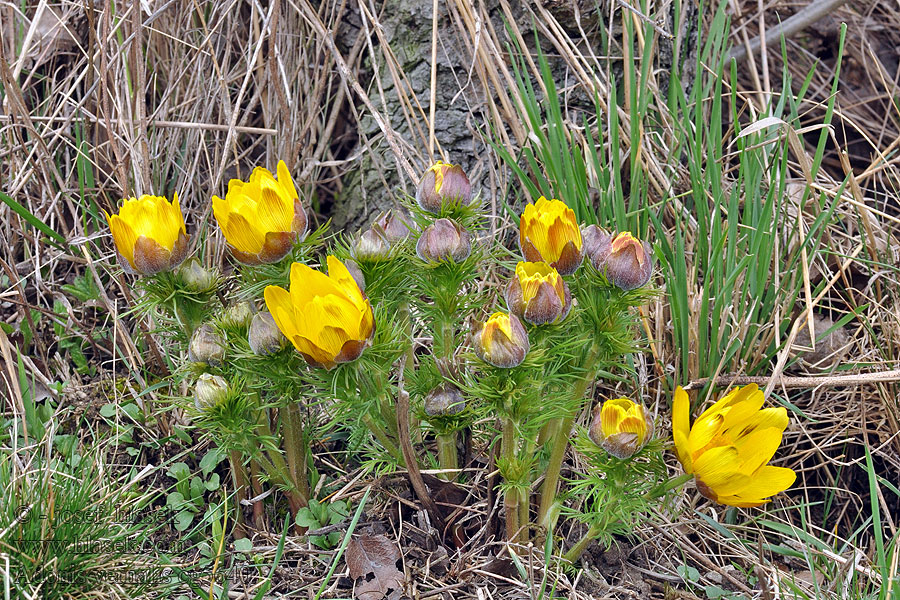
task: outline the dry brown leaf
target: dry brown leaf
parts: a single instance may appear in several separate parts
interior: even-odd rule
[[[347,546],[345,558],[351,577],[356,583],[354,595],[360,600],[396,600],[401,597],[405,579],[404,575],[397,567],[397,562],[402,556],[395,542],[382,535],[363,534],[351,540]]]

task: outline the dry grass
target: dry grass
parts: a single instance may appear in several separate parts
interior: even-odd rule
[[[115,392],[153,406],[155,391],[143,394],[149,380],[166,369],[160,350],[146,336],[147,325],[125,317],[132,295],[126,278],[116,275],[102,210],[111,210],[124,195],[179,193],[190,230],[200,234],[210,223],[210,196],[222,194],[229,178],[284,158],[323,220],[350,194],[361,194],[360,212],[344,219],[357,224],[393,201],[396,189],[411,192],[418,173],[435,157],[463,161],[492,210],[492,230],[499,236],[510,226],[504,203],[518,198],[515,180],[488,146],[490,131],[514,157],[529,138],[507,49],[511,38],[532,49],[532,21],[552,58],[574,144],[585,145],[582,117],[595,94],[603,112],[619,111],[622,145],[629,145],[632,127],[639,127],[641,167],[652,202],[667,201],[676,212],[687,178],[686,167],[669,156],[674,132],[663,116],[655,128],[609,101],[611,81],[621,75],[596,53],[598,31],[588,3],[537,3],[452,1],[441,4],[440,20],[432,21],[430,2],[412,10],[431,40],[428,77],[404,71],[408,58],[391,2],[324,2],[118,3],[40,1],[22,14],[20,3],[0,2],[0,179],[2,191],[69,241],[57,248],[8,206],[0,203],[0,321],[12,327],[0,334],[0,389],[7,418],[22,415],[24,395],[58,400],[60,410],[109,400],[93,396],[97,381],[121,378]],[[559,597],[684,597],[679,566],[696,565],[703,585],[724,585],[751,597],[771,598],[780,581],[793,578],[811,596],[846,597],[857,587],[877,586],[871,525],[864,521],[878,504],[886,535],[896,541],[900,498],[887,491],[872,500],[864,466],[867,447],[878,475],[895,484],[900,478],[900,413],[897,378],[873,382],[866,373],[900,369],[900,250],[898,60],[900,14],[887,5],[850,2],[786,44],[786,64],[777,45],[737,66],[739,88],[726,91],[745,126],[783,93],[781,72],[790,71],[795,92],[817,62],[801,112],[804,126],[821,124],[830,97],[840,21],[849,25],[833,125],[820,172],[811,180],[807,165],[816,148],[794,148],[790,193],[809,187],[840,199],[821,251],[802,263],[805,291],[785,349],[763,371],[770,388],[806,416],[787,432],[781,463],[800,471],[799,483],[764,516],[725,530],[719,523],[735,518],[684,495],[683,518],[662,512],[617,553],[587,561],[593,567],[573,575],[554,571]],[[466,551],[450,558],[449,572],[432,572],[427,556],[408,556],[408,567],[431,597],[528,598],[535,592],[504,566],[499,575],[483,547],[493,548],[487,524]],[[645,324],[653,349],[639,364],[644,398],[665,422],[668,403],[664,374],[688,349],[674,347],[669,309],[663,297],[647,308]],[[803,350],[808,310],[832,320],[855,313],[818,366],[789,360]],[[401,540],[416,539],[422,513],[382,484],[383,497],[373,520]],[[740,45],[793,8],[731,1],[732,41]],[[441,126],[442,110],[465,112],[470,155],[452,155],[464,146]],[[613,46],[642,56],[644,44],[665,45],[673,24],[662,20],[656,37],[623,44],[621,27],[612,28]],[[222,236],[212,229],[198,253],[206,264],[228,269]],[[61,287],[83,274],[98,284],[98,298],[81,304]],[[77,339],[94,370],[76,370],[59,336]],[[651,72],[651,107],[664,108],[665,71]],[[316,572],[323,564],[294,542],[285,555]],[[717,374],[722,385],[768,359],[761,356]],[[839,386],[805,378],[824,373],[861,376]],[[816,589],[814,564],[834,566],[833,576]],[[792,214],[807,228],[814,219],[795,197]],[[640,22],[642,17],[612,2],[603,11]],[[824,544],[800,546],[791,530],[809,532]],[[377,180],[344,189],[361,172]],[[782,373],[798,378],[796,388],[778,385]],[[780,547],[808,553],[809,559],[785,557]],[[478,519],[488,520],[493,507],[477,505]],[[754,592],[739,568],[762,581]],[[29,390],[20,389],[19,356]],[[700,288],[689,291],[692,306],[700,301]],[[534,56],[527,56],[532,75],[539,80]],[[688,264],[696,241],[688,231]],[[528,566],[540,581],[544,564]],[[666,14],[658,2],[646,14]],[[395,520],[403,506],[410,523]]]

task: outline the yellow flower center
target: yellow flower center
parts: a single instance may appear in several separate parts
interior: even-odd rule
[[[430,167],[429,170],[433,171],[435,175],[435,192],[439,194],[443,184],[445,170],[446,171],[454,166],[452,164],[444,163],[439,159],[435,164]]]
[[[603,405],[601,411],[601,426],[603,434],[606,438],[618,433],[634,433],[637,437],[638,446],[643,444],[648,428],[644,415],[644,411],[641,406],[626,398],[620,398],[606,401]]]
[[[536,296],[542,284],[547,283],[553,287],[562,302],[565,300],[563,288],[559,285],[560,277],[556,269],[543,262],[519,262],[516,267],[516,275],[521,285],[524,303],[527,303]]]

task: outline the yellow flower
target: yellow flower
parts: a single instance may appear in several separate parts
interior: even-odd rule
[[[770,497],[790,487],[796,479],[796,473],[791,469],[767,465],[780,445],[783,432],[789,422],[785,407],[762,409],[764,395],[754,383],[731,391],[701,414],[690,427],[690,401],[686,392],[680,386],[676,390],[673,403],[673,434],[677,456],[686,473],[693,474],[699,491],[710,500],[723,504],[741,507],[757,506],[767,502]]]
[[[543,262],[519,262],[516,267],[515,276],[508,285],[505,296],[511,311],[533,325],[540,325],[559,321],[565,318],[571,308],[572,300],[568,287],[556,269]]]
[[[262,167],[255,168],[247,182],[236,179],[230,180],[225,200],[213,195],[213,213],[236,259],[244,264],[253,265],[277,262],[290,252],[293,243],[306,233],[308,220],[284,161],[279,161],[277,169],[278,179],[268,170]]]
[[[476,355],[486,362],[500,368],[512,368],[522,363],[530,348],[530,344],[527,333],[518,318],[514,315],[501,312],[495,312],[474,336],[474,344]]]
[[[589,433],[592,440],[615,457],[622,459],[631,457],[652,438],[654,431],[654,424],[648,410],[644,407],[626,398],[619,398],[604,402],[595,413],[594,419],[590,427]]]
[[[145,195],[124,200],[118,214],[110,215],[105,212],[121,264],[127,272],[149,275],[172,269],[183,261],[187,255],[188,238],[177,195],[176,193],[171,203],[164,197]]]
[[[521,216],[519,238],[521,250],[526,260],[532,262],[545,262],[556,268],[561,275],[568,275],[574,273],[580,265],[583,257],[582,246],[582,237],[573,211],[564,203],[555,199],[549,201],[543,196],[534,204],[528,204]]]
[[[290,292],[278,286],[267,286],[264,292],[266,304],[280,330],[310,364],[331,369],[335,365],[356,360],[371,343],[375,329],[372,307],[345,265],[333,256],[327,256],[328,275],[300,263],[292,263],[290,278]]]

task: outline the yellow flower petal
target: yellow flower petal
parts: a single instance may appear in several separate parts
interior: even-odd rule
[[[765,466],[756,473],[742,490],[733,494],[720,496],[718,501],[723,504],[741,507],[749,507],[758,506],[769,501],[770,497],[790,488],[796,480],[796,474],[793,470],[781,467]]]
[[[697,455],[706,450],[716,437],[723,431],[724,417],[720,412],[707,417],[704,421],[696,421],[690,430],[690,434],[688,438],[688,445],[692,460],[696,460]]]
[[[485,326],[486,331],[495,329],[499,329],[508,339],[512,339],[512,327],[509,315],[501,312],[494,312],[488,320]]]
[[[727,418],[731,421],[736,421],[752,414],[759,410],[764,402],[764,396],[755,383],[742,387],[733,389],[721,399],[712,405],[699,416],[696,422],[701,422],[705,419],[721,413],[726,414],[733,409],[738,410]]]
[[[613,401],[608,401],[603,404],[601,411],[601,426],[604,436],[607,437],[619,432],[619,423],[625,418],[626,412]]]
[[[117,215],[107,216],[109,225],[114,242],[120,254],[134,267],[134,248],[138,237],[129,224],[123,219]]]
[[[627,415],[618,425],[618,432],[629,433],[633,433],[637,435],[638,440],[638,444],[642,444],[647,432],[647,425],[642,416],[632,415]]]
[[[229,244],[239,251],[254,254],[259,253],[262,249],[265,242],[265,234],[262,232],[242,214],[235,213],[231,213],[223,232]]]
[[[757,429],[748,435],[737,438],[734,443],[738,451],[741,471],[749,474],[756,471],[771,460],[781,443],[782,439],[782,430],[775,428],[767,428],[763,429]]]
[[[264,291],[264,297],[266,305],[280,331],[291,341],[296,334],[296,329],[294,325],[294,311],[289,292],[278,286],[267,286]]]
[[[693,470],[689,444],[690,426],[690,400],[688,394],[678,385],[674,395],[672,410],[672,422],[674,443],[675,443],[676,454],[686,473],[691,473]]]
[[[783,432],[789,423],[787,412],[783,406],[776,408],[769,408],[763,409],[736,426],[731,434],[739,437],[749,435],[759,429],[765,429],[774,428],[779,430],[779,432]]]
[[[288,200],[292,201],[299,198],[295,185],[284,161],[280,159],[277,166],[278,183],[283,190]]]
[[[227,201],[215,195],[212,198],[212,207],[214,216],[220,228],[224,230],[227,225],[231,210],[230,205]]]
[[[360,308],[363,308],[365,304],[364,298],[356,282],[345,265],[337,258],[329,255],[327,258],[328,277],[338,286],[342,289],[346,296]]]
[[[694,471],[697,477],[703,481],[707,486],[714,489],[732,479],[741,475],[739,467],[739,457],[737,449],[732,446],[721,446],[710,449],[694,458]]]
[[[285,232],[290,231],[294,215],[294,209],[293,200],[288,200],[280,186],[273,180],[261,183],[260,197],[256,210],[256,214],[260,229],[265,232]]]

